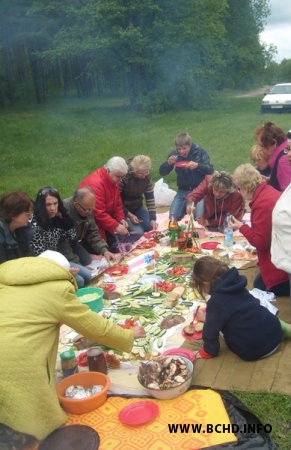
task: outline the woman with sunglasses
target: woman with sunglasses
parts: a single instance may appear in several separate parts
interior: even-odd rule
[[[29,256],[31,253],[29,246],[29,233],[25,233],[32,215],[33,204],[31,198],[26,193],[19,191],[5,193],[0,199],[0,264],[8,260],[14,259],[25,256]]]
[[[244,212],[244,202],[243,198],[234,185],[231,175],[224,171],[218,172],[218,171],[211,175],[207,175],[201,183],[191,193],[186,196],[186,200],[188,203],[187,210],[189,214],[193,206],[189,203],[193,201],[195,205],[204,198],[204,214],[196,218],[196,219],[200,224],[213,231],[223,231],[224,226],[227,214],[231,214],[239,220],[242,219]]]
[[[76,242],[76,232],[72,220],[68,214],[61,198],[57,190],[51,187],[46,187],[39,190],[35,202],[32,226],[35,228],[31,244],[31,247],[35,255],[39,255],[43,252],[47,250],[57,251],[59,243],[63,240],[67,239],[73,249]],[[91,280],[91,273],[86,267],[70,261],[71,270],[77,281],[78,287],[82,287]]]

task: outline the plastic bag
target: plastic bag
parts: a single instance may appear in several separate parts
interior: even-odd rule
[[[169,188],[167,184],[163,181],[163,177],[155,183],[154,188],[154,192],[155,202],[157,207],[168,206],[170,206],[176,194],[176,191]]]

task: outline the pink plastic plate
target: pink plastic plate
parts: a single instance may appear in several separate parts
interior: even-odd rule
[[[175,167],[179,167],[180,168],[187,166],[187,164],[191,161],[179,161],[175,163]]]
[[[200,332],[196,332],[192,334],[194,335],[188,335],[183,332],[182,331],[182,335],[185,339],[192,340],[201,340],[202,338],[202,331]]]
[[[207,250],[214,250],[220,243],[221,242],[213,241],[209,241],[201,243],[201,248]]]
[[[139,401],[129,405],[125,407],[120,411],[118,415],[120,422],[126,425],[135,426],[144,424],[149,422],[156,418],[159,413],[159,407],[156,403],[148,401]]]
[[[178,349],[171,349],[167,350],[162,353],[162,356],[173,355],[177,355],[186,357],[192,361],[193,361],[195,356],[193,352],[191,350],[180,348],[176,348]]]

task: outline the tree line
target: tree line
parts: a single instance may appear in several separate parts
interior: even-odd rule
[[[126,96],[131,109],[152,112],[159,112],[176,109],[199,108],[210,105],[216,91],[225,88],[248,88],[259,81],[266,67],[272,63],[273,47],[268,48],[260,42],[259,35],[270,12],[269,0],[81,0],[1,0],[0,12],[0,106],[13,104],[19,100],[45,102],[48,97],[63,95],[92,96]]]

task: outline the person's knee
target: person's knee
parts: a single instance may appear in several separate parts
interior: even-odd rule
[[[79,288],[83,288],[85,285],[85,281],[81,276],[77,275],[75,277],[78,287]]]

